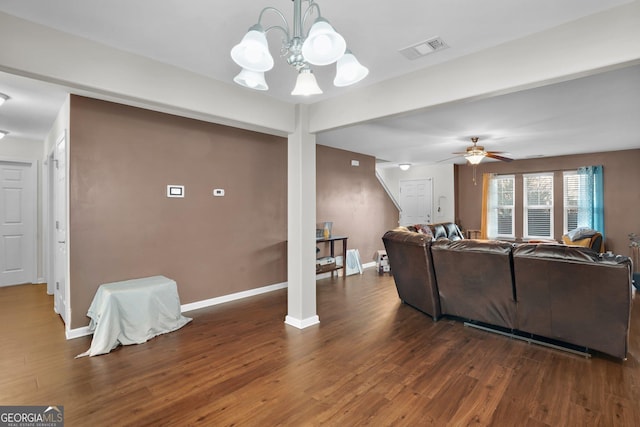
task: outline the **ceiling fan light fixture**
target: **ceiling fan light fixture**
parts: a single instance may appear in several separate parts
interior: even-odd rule
[[[482,161],[485,156],[485,153],[480,152],[476,152],[474,153],[466,154],[465,157],[468,162],[473,165],[477,165],[478,164]]]

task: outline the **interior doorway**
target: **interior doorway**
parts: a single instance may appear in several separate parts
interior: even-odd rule
[[[401,209],[400,216],[400,225],[405,226],[417,224],[428,224],[432,223],[433,211],[433,200],[432,192],[433,194],[432,178],[415,180],[401,180],[399,183],[400,187],[399,204]]]
[[[67,245],[67,143],[66,131],[56,141],[48,159],[48,193],[49,197],[48,206],[48,243],[47,247],[49,255],[47,260],[48,270],[48,281],[51,285],[48,289],[53,291],[54,299],[54,311],[60,315],[64,322],[68,323],[68,291],[67,286],[68,268]]]
[[[36,162],[30,161],[0,160],[0,286],[7,286],[34,282],[36,270],[36,218],[37,200],[36,181],[37,177]]]

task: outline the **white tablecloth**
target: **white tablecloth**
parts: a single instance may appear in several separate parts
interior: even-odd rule
[[[107,353],[119,345],[140,344],[158,335],[174,331],[185,325],[193,319],[182,316],[176,282],[163,276],[150,277],[119,282],[104,284],[99,287],[88,311],[87,316],[91,319],[89,327],[93,332],[93,337],[90,349],[76,357],[99,355]]]

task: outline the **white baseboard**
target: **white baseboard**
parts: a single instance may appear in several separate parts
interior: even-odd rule
[[[85,336],[90,335],[94,332],[89,329],[89,325],[84,327],[67,330],[65,331],[65,335],[67,340],[79,338]]]
[[[305,319],[298,319],[288,315],[285,318],[285,324],[290,325],[299,329],[303,329],[313,325],[320,324],[319,316],[316,315]]]
[[[181,305],[181,312],[186,312],[212,306],[258,295],[265,293],[274,291],[288,287],[287,286],[287,281],[282,283],[276,284],[231,294],[196,302]]]

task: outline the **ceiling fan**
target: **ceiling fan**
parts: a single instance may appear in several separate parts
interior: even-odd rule
[[[506,162],[511,162],[513,159],[498,155],[504,152],[496,151],[486,151],[483,146],[478,146],[477,143],[479,139],[478,137],[470,137],[473,144],[472,146],[467,147],[465,152],[457,152],[452,154],[463,155],[470,164],[475,165],[479,164],[485,156],[487,157]]]

